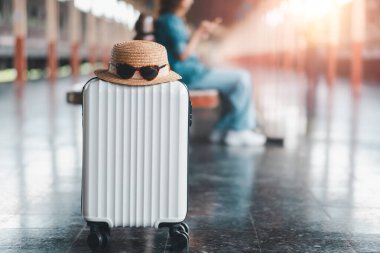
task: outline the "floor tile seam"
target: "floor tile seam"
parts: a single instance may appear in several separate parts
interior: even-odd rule
[[[169,239],[169,233],[167,233],[166,238],[166,240],[164,248],[164,253],[167,252],[168,243]]]
[[[46,216],[55,217],[55,216],[62,217],[68,217],[76,219],[82,219],[83,221],[83,217],[79,214],[79,215],[68,214],[62,213],[43,213],[45,212],[39,213],[20,213],[16,212],[16,213],[1,215],[0,216],[15,217],[15,216],[22,217],[33,217],[33,218],[37,216],[46,217]]]
[[[269,207],[273,208],[276,208],[290,206],[295,209],[300,208],[308,208],[319,207],[322,205],[318,202],[313,203],[309,203],[310,201],[304,199],[291,201],[287,200],[283,197],[280,198],[278,197],[267,200],[269,199],[264,199],[263,201],[259,198],[260,204],[253,203],[250,207],[249,205],[248,208],[261,208],[268,207],[270,203],[271,204],[273,204]],[[310,199],[314,201],[314,197]],[[273,202],[277,202],[274,205]]]
[[[321,238],[313,237],[309,238],[302,238],[304,242],[309,242],[325,240],[326,239]],[[341,239],[330,239],[329,242],[347,242],[349,243],[351,247],[354,247],[350,244],[349,239],[345,239],[343,238]],[[259,241],[261,242],[265,242],[266,243],[276,241],[280,240],[277,238],[271,238],[267,239],[265,238],[261,238],[263,239]]]
[[[66,216],[63,212],[62,214],[58,212],[57,213],[53,213],[46,211],[47,212],[36,213],[32,213],[24,212],[20,213],[20,215],[24,215],[26,216],[30,215],[35,216],[44,216],[42,217],[51,216]],[[77,217],[78,215],[66,215],[68,216]],[[17,214],[16,214],[14,215],[19,215]],[[80,215],[82,214],[78,214]],[[82,219],[83,221],[83,218]]]
[[[312,252],[310,251],[290,251],[290,249],[289,249],[285,251],[281,251],[275,250],[268,248],[264,248],[262,252],[271,253],[280,253],[287,252],[291,253],[300,252]],[[379,253],[380,251],[361,251],[359,252],[354,249],[354,248],[351,247],[347,249],[352,250],[348,252],[361,253]],[[323,247],[322,247],[318,249],[320,249],[320,251],[311,251],[314,252],[331,252],[329,251],[328,251]],[[342,248],[337,249],[342,251],[337,251],[339,252],[345,253],[347,252],[346,250],[344,251],[343,252]],[[285,246],[289,246],[287,245],[282,245]],[[336,251],[332,251],[335,252],[337,252]],[[317,248],[312,248],[315,249]]]
[[[230,161],[215,161],[211,162],[204,160],[206,161],[198,161],[194,162],[194,161],[190,164],[191,168],[200,166],[205,167],[207,166],[212,167],[218,167],[222,166],[229,165],[232,163],[236,162],[236,160]]]
[[[30,206],[30,205],[38,203],[38,201],[44,200],[45,198],[43,197],[47,195],[48,194],[46,193],[51,191],[48,191],[53,188],[50,186],[54,185],[54,184],[53,180],[50,184],[46,185],[45,184],[46,188],[46,189],[50,189],[44,191],[37,195],[32,197],[32,200],[27,201],[28,206]]]
[[[333,220],[333,219],[324,207],[323,205],[314,194],[310,189],[307,189],[307,190],[314,200],[319,204],[318,207],[322,209],[322,210],[329,219],[329,220]]]
[[[58,227],[54,227],[44,228],[33,228],[35,227],[31,228],[29,227],[15,228],[0,228],[0,232],[2,230],[54,230],[56,231],[58,229],[62,229],[62,226]]]
[[[353,242],[349,239],[347,239],[347,241],[351,248],[355,253],[361,253],[363,252],[358,252],[355,247],[352,243]]]
[[[343,242],[347,242],[349,245],[350,249],[351,249],[355,252],[357,252],[353,245],[351,243],[352,240],[350,239],[352,235],[352,233],[348,231],[344,232],[343,232],[345,236],[341,238],[337,239],[328,239],[331,241],[337,242],[335,241]],[[314,241],[318,241],[325,240],[324,238],[316,237],[303,237],[302,239],[305,241],[310,242]],[[271,238],[273,239],[268,239],[267,242],[273,240],[278,240],[275,238]],[[346,233],[349,234],[351,235],[349,236],[347,236]]]
[[[71,249],[72,251],[73,246],[80,237],[83,232],[85,229],[87,225],[85,224],[84,224],[81,229],[75,237],[73,241],[70,246],[66,252],[66,253],[70,253]]]
[[[350,144],[350,140],[345,141],[345,140],[340,139],[332,140],[331,139],[329,140],[324,137],[323,138],[315,137],[310,137],[310,141],[320,143],[328,143],[329,145],[340,144],[338,145],[343,145],[345,146]],[[380,143],[379,143],[375,141],[372,142],[368,141],[361,141],[355,138],[356,144],[360,148],[377,150],[380,149]]]
[[[0,227],[0,231],[3,230],[55,230],[62,229],[63,225],[64,226],[68,224],[62,224],[61,226],[47,227]]]
[[[197,231],[208,232],[206,231],[212,232],[216,230],[220,232],[226,232],[226,234],[230,232],[230,233],[241,232],[255,232],[255,229],[251,228],[235,228],[237,229],[222,228],[222,229],[218,227],[212,228],[197,228],[191,227],[189,228],[193,231]]]
[[[249,216],[250,218],[251,224],[255,233],[258,244],[259,250],[260,253],[262,252],[261,244],[259,236],[255,226],[255,223],[251,212],[249,212]]]
[[[349,206],[345,205],[341,205],[327,204],[322,204],[323,207],[328,208],[346,209],[357,210],[371,210],[375,211],[376,210],[380,211],[380,205],[378,206],[369,206],[353,205]]]
[[[17,250],[15,249],[20,250],[22,249],[22,246],[20,245],[18,246],[0,246],[0,249],[5,250]]]

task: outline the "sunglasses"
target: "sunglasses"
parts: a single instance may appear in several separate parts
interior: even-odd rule
[[[167,64],[160,66],[157,65],[140,67],[134,67],[128,64],[116,64],[115,66],[117,75],[124,79],[128,79],[132,78],[136,71],[140,71],[139,72],[142,78],[148,81],[150,81],[154,79],[158,76],[160,69],[164,68]]]

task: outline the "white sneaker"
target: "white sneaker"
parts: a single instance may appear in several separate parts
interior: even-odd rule
[[[254,132],[249,130],[244,130],[240,131],[228,131],[224,140],[225,144],[229,146],[260,146],[264,145],[266,141],[266,137],[263,135]]]
[[[225,136],[225,132],[220,130],[213,130],[213,131],[210,136],[209,139],[211,143],[217,144],[222,143],[223,140]]]

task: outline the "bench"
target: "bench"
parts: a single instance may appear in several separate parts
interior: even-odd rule
[[[212,109],[216,108],[219,104],[219,96],[217,90],[191,90],[189,91],[191,102],[192,100],[192,105],[193,109]],[[78,105],[82,105],[82,95],[83,83],[78,83],[73,85],[72,89],[66,93],[66,100],[69,104]],[[267,136],[267,142],[275,145],[284,146],[284,137],[273,137]]]
[[[190,90],[189,92],[192,103],[193,109],[212,109],[217,107],[219,103],[219,99],[218,92],[215,90]],[[72,89],[67,92],[66,95],[66,99],[67,103],[75,105],[81,105],[82,103],[82,91],[84,84],[82,83],[78,83],[73,85]]]

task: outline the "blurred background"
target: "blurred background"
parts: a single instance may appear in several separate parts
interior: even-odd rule
[[[188,17],[189,24],[195,26],[205,19],[212,20],[220,16],[223,20],[223,28],[218,37],[218,47],[212,50],[215,56],[262,65],[273,65],[280,67],[294,68],[304,72],[306,63],[318,65],[318,71],[325,76],[329,83],[333,83],[335,74],[342,76],[349,76],[354,59],[363,63],[364,77],[368,79],[380,79],[376,70],[379,63],[379,46],[380,35],[377,15],[380,3],[375,0],[323,0],[319,1],[305,0],[264,1],[256,0],[208,0],[206,1],[196,1]],[[137,1],[103,1],[99,0],[51,1],[38,0],[30,1],[0,0],[0,13],[1,81],[12,81],[20,77],[17,57],[27,62],[22,64],[23,68],[28,70],[28,78],[36,78],[29,70],[39,69],[45,71],[40,75],[49,76],[48,70],[54,67],[48,64],[49,56],[59,69],[59,75],[77,74],[78,68],[82,63],[94,64],[98,62],[107,63],[110,47],[116,42],[130,39],[133,35],[133,26],[141,12],[156,16],[157,4],[155,0]],[[357,63],[357,76],[361,74],[359,63]],[[21,47],[21,53],[16,47]]]
[[[313,60],[318,69],[319,74],[323,74],[330,84],[334,81],[334,75],[349,76],[354,59],[363,63],[364,77],[368,79],[380,79],[376,70],[379,63],[379,42],[380,38],[378,13],[380,3],[375,0],[354,1],[350,0],[323,0],[319,1],[305,0],[264,1],[256,0],[208,0],[195,2],[188,19],[190,25],[196,26],[204,19],[212,20],[218,17],[223,18],[223,29],[217,38],[220,45],[211,52],[218,56],[259,65],[293,68],[304,72],[307,61],[311,66]],[[98,62],[107,63],[110,47],[116,42],[133,38],[133,26],[141,11],[154,16],[157,12],[157,4],[155,0],[125,1],[78,0],[72,1],[48,1],[40,0],[30,1],[0,0],[0,29],[1,81],[12,81],[17,78],[37,78],[31,70],[40,69],[45,72],[39,75],[46,76],[49,69],[58,67],[59,76],[77,73],[82,63],[94,64]],[[18,74],[20,67],[29,70],[27,77]],[[357,62],[355,78],[359,78],[361,64]],[[26,62],[17,67],[17,57]],[[48,65],[49,56],[55,65]],[[21,52],[15,49],[21,47]]]
[[[380,78],[380,22],[376,15],[380,10],[380,2],[376,0],[270,0],[266,1],[254,0],[209,0],[196,1],[188,16],[188,25],[193,28],[197,27],[202,20],[212,20],[218,17],[224,19],[221,27],[211,39],[204,42],[198,49],[202,58],[209,66],[232,65],[240,65],[253,71],[253,78],[257,87],[255,95],[260,121],[268,135],[275,137],[285,136],[289,131],[304,133],[308,127],[306,117],[312,115],[315,92],[318,82],[329,87],[333,86],[338,78],[343,78],[354,94],[360,94],[363,81],[378,82]],[[37,0],[33,1],[17,0],[0,0],[0,83],[23,82],[27,80],[44,79],[54,80],[60,77],[75,76],[92,73],[95,68],[108,65],[111,48],[114,43],[134,38],[134,25],[141,12],[156,17],[158,12],[158,0],[121,1],[81,0],[67,1],[63,0],[57,1]],[[278,110],[284,106],[290,110]],[[294,125],[284,127],[282,123]],[[274,99],[262,99],[270,97]]]
[[[380,118],[380,0],[195,0],[187,19],[190,29],[196,28],[202,20],[224,19],[221,25],[211,38],[203,42],[197,50],[203,61],[210,66],[238,66],[249,70],[252,76],[255,102],[260,129],[269,137],[270,142],[261,150],[235,150],[219,145],[211,145],[205,141],[218,115],[217,93],[209,92],[194,95],[194,124],[191,129],[189,176],[189,225],[197,231],[190,235],[191,252],[243,252],[307,252],[380,252],[380,216],[380,184],[380,136],[378,132]],[[112,44],[134,38],[134,24],[141,13],[157,17],[158,0],[0,0],[0,175],[2,200],[0,204],[0,251],[15,252],[27,249],[31,252],[85,252],[87,231],[82,220],[80,210],[82,130],[81,107],[67,104],[65,93],[82,87],[92,75],[93,69],[107,67]],[[138,252],[165,251],[167,235],[139,230],[116,230],[113,250],[131,248]]]

